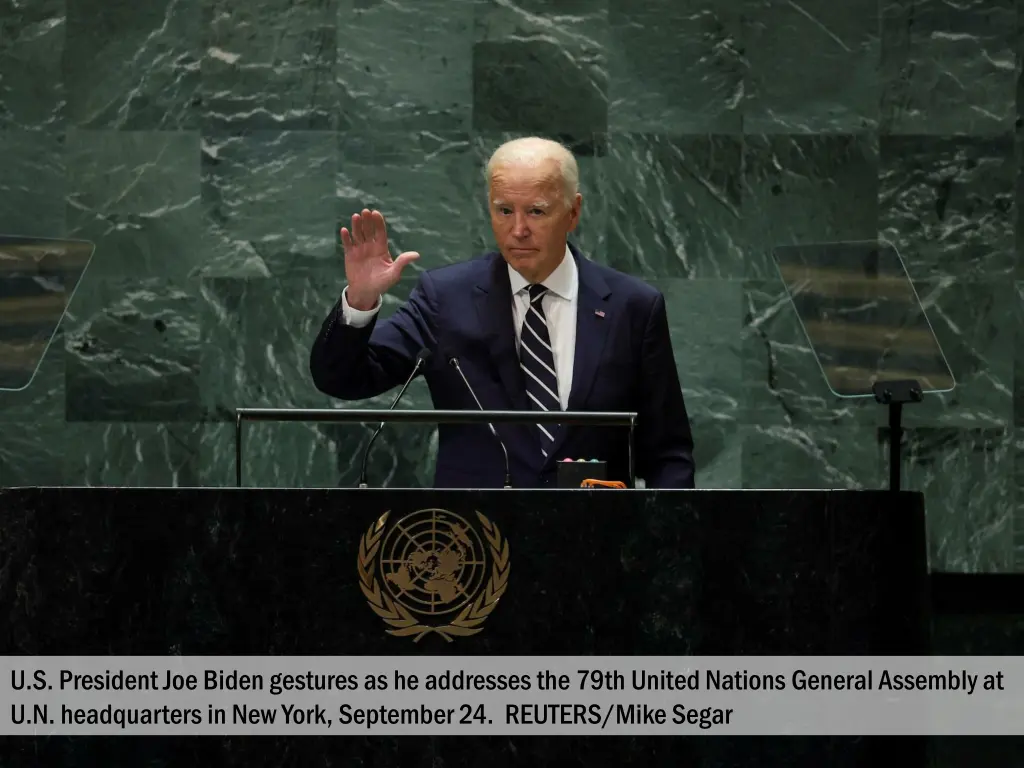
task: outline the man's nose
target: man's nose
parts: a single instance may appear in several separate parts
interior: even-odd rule
[[[513,235],[519,238],[526,237],[529,233],[528,221],[526,217],[521,215],[517,214],[513,226]]]

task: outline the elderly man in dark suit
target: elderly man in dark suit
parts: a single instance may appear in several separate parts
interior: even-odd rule
[[[318,390],[344,400],[370,399],[400,385],[410,376],[421,350],[434,352],[423,370],[436,409],[477,409],[477,403],[449,361],[454,355],[484,408],[498,410],[636,411],[635,470],[649,488],[693,488],[696,482],[692,435],[675,364],[663,294],[638,279],[590,261],[567,237],[578,225],[583,200],[578,190],[578,166],[571,152],[559,143],[533,136],[507,142],[496,150],[487,165],[488,204],[497,250],[468,261],[425,270],[407,301],[388,320],[377,320],[382,298],[419,253],[405,252],[391,259],[383,215],[366,210],[352,216],[351,229],[341,229],[348,285],[324,321],[311,353],[310,370]],[[564,458],[597,458],[608,462],[608,479],[629,481],[627,430],[606,427],[499,424],[495,426],[508,450],[513,488],[554,486],[557,462]],[[435,487],[484,488],[504,485],[503,451],[485,425],[440,425]]]

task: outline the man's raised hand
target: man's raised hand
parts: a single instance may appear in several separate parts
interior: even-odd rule
[[[350,307],[360,310],[369,310],[375,307],[379,298],[397,283],[405,266],[420,257],[417,252],[404,252],[393,260],[390,255],[384,217],[380,212],[364,209],[361,213],[353,214],[351,221],[351,230],[343,227],[340,231],[345,260],[346,277],[348,284],[346,297]]]

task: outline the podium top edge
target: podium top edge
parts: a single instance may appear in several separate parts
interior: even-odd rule
[[[626,426],[635,424],[638,412],[572,411],[543,412],[496,410],[449,410],[323,409],[250,408],[236,408],[236,422],[252,421],[368,422],[373,421],[434,423],[472,423],[501,422],[583,424],[613,426]]]

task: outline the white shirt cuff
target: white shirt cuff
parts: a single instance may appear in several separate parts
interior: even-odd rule
[[[341,300],[342,312],[342,319],[344,324],[356,328],[360,328],[369,325],[373,318],[379,311],[382,305],[382,298],[379,296],[375,307],[369,310],[360,310],[352,308],[349,304],[347,298],[347,286],[343,291]]]

